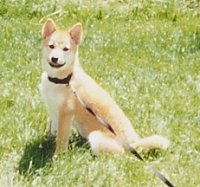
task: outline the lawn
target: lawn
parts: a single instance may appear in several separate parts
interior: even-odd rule
[[[73,128],[68,152],[55,158],[51,157],[55,148],[54,140],[46,138],[46,128],[49,119],[38,89],[42,71],[41,60],[41,27],[48,17],[52,17],[61,28],[68,28],[77,22],[82,22],[84,30],[84,37],[80,49],[80,59],[85,70],[103,87],[110,93],[130,119],[137,132],[142,136],[146,136],[156,133],[168,137],[172,144],[166,151],[154,150],[142,153],[147,165],[151,165],[164,174],[176,187],[200,187],[200,79],[200,4],[198,0],[168,0],[134,1],[130,0],[112,1],[77,1],[9,0],[0,0],[0,42],[1,46],[0,51],[0,166],[0,186],[4,187],[39,186],[53,187],[57,186],[110,187],[148,187],[153,186],[158,187],[165,186],[145,165],[132,155],[128,153],[124,155],[102,155],[98,157],[93,157],[87,143],[77,133]]]

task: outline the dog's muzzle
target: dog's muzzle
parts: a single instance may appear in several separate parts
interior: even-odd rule
[[[53,57],[52,57],[50,62],[49,63],[50,66],[54,68],[59,68],[65,65],[65,63],[59,64],[58,61],[60,59]]]

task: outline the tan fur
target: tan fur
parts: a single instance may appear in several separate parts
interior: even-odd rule
[[[71,125],[73,124],[82,136],[88,139],[93,153],[97,155],[101,152],[117,152],[124,153],[124,148],[121,142],[126,142],[135,147],[150,148],[167,148],[170,142],[164,137],[156,135],[141,139],[134,130],[129,120],[116,103],[105,90],[100,87],[91,77],[87,75],[79,65],[78,52],[78,45],[80,44],[82,36],[82,26],[79,22],[69,30],[63,30],[57,29],[53,19],[48,19],[44,25],[42,30],[43,42],[43,65],[44,69],[40,86],[40,90],[49,112],[51,120],[51,133],[56,136],[56,154],[64,150],[68,142]],[[48,80],[48,76],[62,79],[71,73],[73,73],[70,83],[84,102],[88,104],[92,110],[112,126],[117,135],[117,136],[114,135],[83,107],[73,93],[70,87],[62,84],[54,84]],[[51,67],[52,58],[57,58],[57,62],[53,63],[62,67]]]

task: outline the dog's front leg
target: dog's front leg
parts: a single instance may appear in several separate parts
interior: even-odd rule
[[[55,136],[55,138],[58,130],[58,118],[54,115],[50,115],[50,121],[48,125],[47,123],[47,128],[46,132],[47,130],[47,135],[50,136]]]
[[[56,140],[56,148],[55,155],[56,155],[62,152],[66,148],[68,144],[68,140],[70,132],[70,130],[73,118],[73,113],[71,112],[62,112],[59,114],[58,123],[58,128]]]

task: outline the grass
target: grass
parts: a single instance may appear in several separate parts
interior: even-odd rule
[[[39,83],[42,70],[40,62],[41,56],[41,41],[40,30],[46,18],[51,17],[63,28],[67,28],[80,21],[84,28],[84,39],[80,49],[80,56],[84,69],[106,89],[119,104],[130,119],[136,130],[142,136],[157,133],[169,137],[171,141],[171,147],[165,151],[155,150],[142,154],[148,162],[163,173],[177,186],[200,187],[199,175],[200,131],[200,77],[199,73],[200,67],[200,26],[199,22],[200,14],[200,5],[198,1],[192,0],[177,1],[173,0],[135,1],[128,0],[124,1],[45,1],[40,0],[28,1],[9,1],[2,0],[0,4],[1,47],[0,54],[0,98],[0,141],[0,186],[92,186],[119,186],[130,187],[166,186],[156,177],[140,162],[133,156],[129,154],[123,155],[103,155],[97,158],[93,158],[86,142],[80,138],[74,130],[71,136],[69,151],[56,158],[52,158],[53,152],[55,148],[54,141],[45,137],[45,132],[48,116],[37,87]]]

